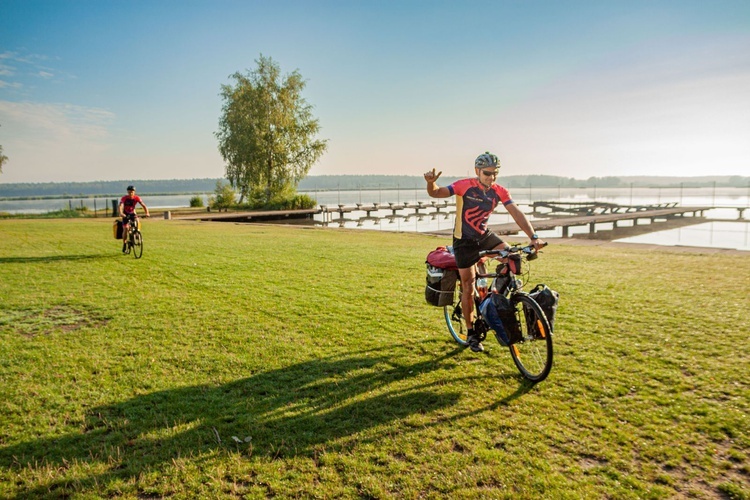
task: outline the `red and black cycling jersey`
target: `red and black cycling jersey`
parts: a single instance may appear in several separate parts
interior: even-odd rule
[[[120,203],[123,205],[123,212],[126,216],[135,212],[136,204],[141,203],[142,202],[139,196],[135,195],[132,198],[128,195],[121,197]]]
[[[505,206],[513,202],[507,189],[497,184],[493,184],[490,188],[486,188],[475,178],[470,178],[457,181],[447,187],[452,195],[456,195],[457,214],[454,231],[454,237],[460,239],[478,239],[487,232],[487,220],[500,201]]]

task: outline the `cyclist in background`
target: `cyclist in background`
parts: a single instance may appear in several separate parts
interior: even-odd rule
[[[508,190],[496,183],[500,164],[496,155],[487,152],[478,156],[475,161],[475,170],[477,177],[459,180],[446,187],[440,187],[436,183],[442,172],[436,173],[434,168],[424,174],[428,195],[435,198],[445,198],[456,195],[456,218],[453,236],[453,248],[461,281],[462,289],[461,305],[467,328],[467,341],[472,351],[481,353],[484,349],[474,329],[474,288],[476,272],[476,263],[480,260],[479,250],[504,249],[509,247],[500,237],[487,228],[487,222],[498,203],[502,203],[521,230],[528,236],[536,249],[541,248],[544,244],[525,215],[514,203]]]
[[[136,204],[140,204],[143,209],[144,209],[146,218],[150,216],[148,209],[139,196],[135,195],[135,186],[131,185],[126,188],[128,194],[122,197],[119,204],[119,215],[122,219],[123,227],[123,253],[127,252],[127,233],[126,226],[135,215]]]

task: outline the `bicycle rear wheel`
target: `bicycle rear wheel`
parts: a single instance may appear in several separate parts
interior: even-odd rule
[[[551,329],[542,309],[534,299],[525,294],[515,294],[511,300],[521,327],[522,340],[509,346],[512,358],[517,367],[524,377],[534,382],[540,382],[548,376],[552,367],[553,357],[553,346]]]
[[[467,333],[461,303],[461,285],[459,280],[456,285],[453,297],[453,303],[450,305],[444,306],[444,316],[447,326],[449,332],[455,341],[462,346],[467,346]]]
[[[135,258],[138,259],[142,256],[143,250],[143,242],[142,235],[139,230],[135,230],[132,235],[132,251]]]

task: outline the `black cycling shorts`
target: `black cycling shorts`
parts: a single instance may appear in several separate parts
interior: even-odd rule
[[[491,250],[502,244],[503,240],[493,232],[488,230],[479,240],[469,239],[453,239],[453,248],[458,268],[469,268],[478,262],[480,258],[478,253],[482,250]]]

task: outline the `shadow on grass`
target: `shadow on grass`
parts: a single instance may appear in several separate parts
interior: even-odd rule
[[[78,255],[59,255],[30,257],[0,257],[0,264],[25,263],[37,263],[64,261],[79,261],[105,259],[121,258],[122,254],[115,253],[111,254],[100,254]]]
[[[54,470],[65,469],[72,463],[83,464],[76,473],[76,479],[56,477],[49,482],[23,491],[22,496],[62,494],[99,488],[113,480],[136,480],[144,472],[161,470],[180,457],[194,457],[218,452],[235,453],[267,460],[300,456],[314,457],[321,453],[348,449],[356,444],[376,440],[377,436],[370,429],[418,414],[429,414],[455,405],[462,395],[450,382],[409,383],[421,374],[437,371],[461,370],[452,358],[461,350],[451,351],[440,358],[411,362],[397,348],[388,347],[369,351],[312,360],[275,370],[262,372],[225,384],[184,387],[146,394],[118,403],[93,408],[88,412],[81,431],[53,438],[35,439],[0,449],[0,466],[17,469],[49,467]]]

